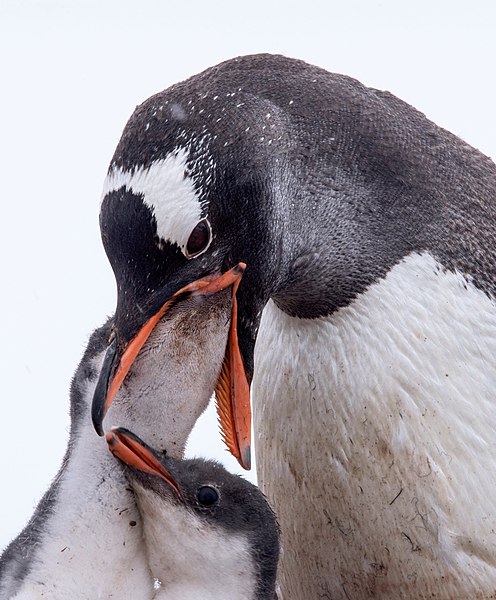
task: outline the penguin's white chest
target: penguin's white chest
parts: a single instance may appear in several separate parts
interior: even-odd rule
[[[496,414],[496,305],[458,273],[445,272],[429,254],[412,254],[391,270],[386,278],[370,287],[349,306],[326,318],[311,320],[291,318],[270,302],[264,312],[256,346],[253,398],[259,483],[274,505],[282,527],[283,545],[280,575],[284,598],[377,598],[386,599],[435,597],[446,600],[456,597],[489,598],[496,588],[496,432],[494,424]]]

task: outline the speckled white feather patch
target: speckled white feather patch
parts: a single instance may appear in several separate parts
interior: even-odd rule
[[[120,189],[124,187],[136,194],[142,195],[144,203],[150,208],[157,222],[157,235],[162,239],[178,245],[183,252],[193,229],[201,219],[201,203],[192,178],[186,174],[186,164],[188,156],[188,151],[182,148],[169,154],[166,158],[154,162],[148,167],[135,168],[128,171],[121,168],[114,168],[106,178],[103,191],[103,198],[109,193]]]

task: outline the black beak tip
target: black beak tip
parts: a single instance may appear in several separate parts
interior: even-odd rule
[[[103,420],[105,416],[106,408],[106,403],[107,393],[111,376],[114,371],[117,358],[117,346],[115,337],[109,345],[106,352],[98,380],[95,389],[92,402],[91,413],[93,425],[98,435],[104,436],[103,424]]]
[[[242,467],[246,470],[250,470],[251,468],[251,447],[249,446],[244,449],[244,450],[242,454]]]
[[[96,432],[99,436],[103,436],[104,435],[103,424],[103,415],[100,415],[101,411],[96,411],[92,409],[92,420],[93,426]],[[95,405],[96,404],[93,404],[93,409]]]
[[[92,422],[96,433],[100,436],[104,436],[103,425],[106,393],[107,391],[107,382],[103,376],[102,378],[102,373],[97,383],[92,401],[91,414]]]

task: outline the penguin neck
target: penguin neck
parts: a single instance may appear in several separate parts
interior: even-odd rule
[[[131,491],[117,463],[108,451],[105,440],[97,436],[92,427],[89,410],[95,383],[87,380],[82,384],[86,388],[83,393],[84,409],[74,429],[67,458],[57,478],[56,498],[42,526],[42,531],[28,571],[15,597],[20,600],[45,595],[53,599],[118,597],[122,599],[151,598],[153,594],[153,581],[145,557],[140,516]]]
[[[347,151],[339,152],[323,138],[319,140],[320,133],[313,132],[312,143],[317,149],[314,161],[302,155],[298,170],[284,169],[283,183],[272,194],[272,203],[277,209],[278,231],[282,231],[282,282],[271,295],[278,308],[291,316],[310,318],[327,316],[350,304],[372,284],[385,277],[392,268],[413,252],[428,252],[446,268],[468,274],[478,288],[488,293],[495,293],[491,278],[496,262],[494,254],[486,251],[494,246],[496,209],[493,201],[496,182],[496,164],[451,134],[438,128],[419,113],[388,94],[369,92],[362,108],[378,107],[376,118],[362,122],[359,108],[356,114],[345,105],[343,126],[336,129],[334,143]],[[476,231],[472,228],[475,221],[481,225]],[[383,110],[388,104],[392,112]]]
[[[186,301],[182,308],[157,324],[132,366],[128,377],[123,383],[104,420],[104,428],[107,432],[113,426],[125,427],[144,439],[158,451],[166,450],[168,455],[178,458],[182,457],[187,439],[198,418],[207,406],[219,376],[226,348],[231,306],[230,289],[209,301],[202,301],[188,305]],[[195,332],[195,335],[182,335],[186,332]]]

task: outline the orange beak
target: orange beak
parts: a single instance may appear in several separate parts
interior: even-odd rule
[[[232,286],[233,294],[231,320],[227,346],[221,372],[215,388],[217,409],[222,438],[230,451],[245,469],[251,469],[251,425],[250,390],[238,343],[237,326],[237,304],[236,293],[242,276],[246,267],[245,263],[240,263],[220,276],[209,276],[195,281],[185,286],[173,294],[154,315],[148,319],[127,346],[122,354],[115,370],[113,370],[117,350],[115,339],[110,342],[96,389],[92,406],[92,417],[94,426],[99,435],[103,435],[103,419],[138,354],[155,327],[172,306],[186,297],[214,294]]]
[[[132,468],[157,476],[166,481],[180,499],[182,499],[182,494],[178,485],[170,473],[159,461],[148,447],[136,436],[129,431],[123,428],[112,428],[110,432],[106,434],[106,440],[112,454],[122,462]]]

